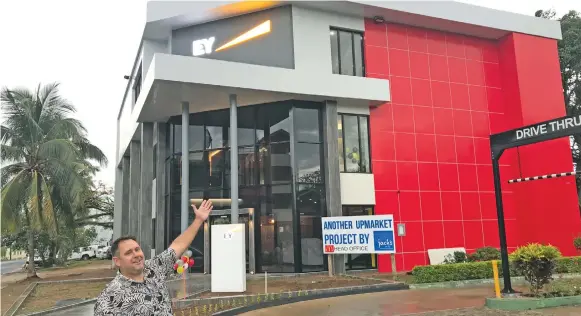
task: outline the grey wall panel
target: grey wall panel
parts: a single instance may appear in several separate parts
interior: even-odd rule
[[[184,28],[173,31],[172,36],[172,54],[188,56],[193,56],[193,41],[215,37],[212,47],[212,52],[198,57],[245,63],[293,69],[294,65],[294,58],[292,32],[292,25],[291,6],[276,8],[199,25]],[[223,50],[215,51],[219,47],[267,20],[271,20],[271,31],[266,34]]]

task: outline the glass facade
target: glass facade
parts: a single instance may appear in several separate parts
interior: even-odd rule
[[[242,201],[240,208],[255,208],[254,227],[257,272],[297,272],[320,271],[326,269],[326,261],[322,248],[321,216],[326,213],[325,186],[323,182],[321,104],[316,102],[285,101],[238,108],[238,121],[239,197]],[[188,150],[183,150],[181,144],[181,117],[174,117],[169,120],[168,142],[171,154],[166,161],[169,193],[166,198],[168,235],[167,242],[172,240],[180,234],[180,206],[182,157],[187,153],[189,168],[189,198],[230,198],[230,175],[229,109],[215,111],[191,114],[190,118]],[[201,230],[191,246],[198,251],[204,252],[204,236]],[[240,223],[246,221],[241,216]]]

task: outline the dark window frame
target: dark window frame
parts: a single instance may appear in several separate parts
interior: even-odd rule
[[[365,47],[364,43],[365,41],[364,32],[355,30],[337,27],[330,27],[330,31],[334,31],[337,32],[337,51],[338,69],[338,73],[333,72],[333,74],[344,75],[350,75],[341,73],[341,47],[340,32],[350,33],[352,45],[351,43],[353,70],[353,75],[349,76],[366,77],[365,56]],[[361,36],[361,76],[357,75],[357,71],[356,70],[357,66],[355,52],[355,36],[356,34]],[[331,64],[333,64],[334,57],[331,49]],[[333,46],[331,36],[329,36],[331,47]]]
[[[370,115],[357,114],[347,113],[341,113],[337,113],[341,120],[342,130],[341,128],[342,146],[340,155],[342,155],[343,159],[343,170],[340,170],[341,173],[356,173],[371,174],[373,170],[372,171],[371,155],[372,157],[371,150]],[[360,118],[364,116],[367,120],[367,137],[368,159],[369,162],[367,171],[361,171],[362,156],[359,162],[359,171],[356,172],[352,171],[347,171],[346,154],[345,127],[345,123],[344,116],[349,116],[356,117],[357,119],[358,144],[359,152],[361,153],[362,142],[361,131],[361,127]]]

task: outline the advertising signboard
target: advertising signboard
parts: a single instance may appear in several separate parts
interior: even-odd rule
[[[324,254],[388,254],[395,253],[394,226],[393,219],[393,215],[373,215],[369,216],[354,216],[326,217],[322,218],[322,229]]]

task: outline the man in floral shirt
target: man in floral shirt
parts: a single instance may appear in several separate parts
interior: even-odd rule
[[[168,315],[172,315],[171,299],[165,282],[167,277],[172,273],[174,263],[186,250],[191,243],[212,209],[212,203],[208,201],[203,201],[199,209],[192,205],[195,213],[195,220],[183,233],[174,240],[168,249],[151,259],[146,261],[139,245],[134,237],[121,237],[114,241],[111,249],[114,262],[119,270],[115,279],[110,282],[97,299],[94,310],[94,315],[99,316]]]

